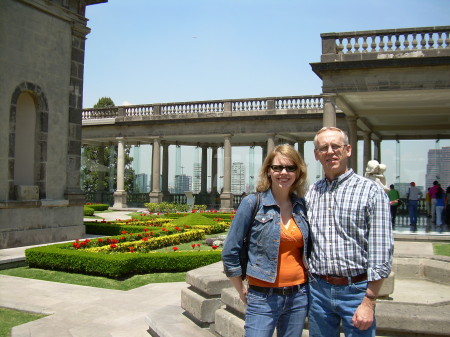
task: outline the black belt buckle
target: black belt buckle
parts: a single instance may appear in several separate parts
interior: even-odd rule
[[[286,295],[295,294],[293,293],[298,292],[299,287],[298,285],[294,285],[296,286],[284,287],[282,290],[282,295]]]

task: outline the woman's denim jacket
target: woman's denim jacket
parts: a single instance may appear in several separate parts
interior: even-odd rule
[[[255,278],[272,283],[276,281],[280,239],[280,212],[275,200],[270,189],[264,192],[261,192],[259,208],[252,225],[250,222],[256,201],[256,196],[252,194],[244,198],[239,206],[225,241],[222,256],[225,274],[229,277],[241,276],[242,272],[240,264],[239,253],[243,246],[243,242],[250,225],[251,227],[248,256],[249,260],[247,268],[247,274]],[[306,268],[307,264],[306,254],[309,231],[309,226],[307,220],[305,203],[303,198],[292,195],[291,199],[293,207],[293,216],[297,224],[303,235],[304,245],[304,252],[302,258]]]

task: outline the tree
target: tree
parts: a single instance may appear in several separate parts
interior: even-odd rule
[[[111,192],[115,191],[117,187],[116,180],[117,150],[117,145],[108,146],[103,145],[99,146],[82,146],[82,152],[81,175],[81,188],[85,193],[92,194],[99,192],[107,191]],[[126,192],[133,192],[133,185],[135,173],[132,167],[132,163],[133,159],[130,155],[131,146],[125,146],[125,176],[124,187]],[[114,107],[115,105],[111,98],[102,96],[94,106],[94,108],[101,108]]]

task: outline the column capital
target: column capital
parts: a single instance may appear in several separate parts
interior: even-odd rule
[[[322,93],[321,96],[323,97],[324,101],[324,103],[331,103],[335,104],[336,103],[336,99],[337,95],[334,93]]]

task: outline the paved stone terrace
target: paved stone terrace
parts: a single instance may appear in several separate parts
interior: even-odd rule
[[[25,311],[48,314],[47,317],[15,327],[12,332],[12,337],[101,337],[105,336],[122,337],[150,337],[149,324],[152,324],[152,336],[167,337],[212,337],[213,335],[209,330],[201,328],[186,317],[180,303],[182,289],[187,289],[189,285],[185,282],[152,284],[128,291],[112,290],[20,278],[0,275],[0,306]],[[406,302],[412,310],[397,313],[396,321],[401,322],[403,315],[414,315],[414,304],[425,303],[431,306],[450,303],[450,284],[435,283],[425,280],[396,278],[394,292],[391,297],[394,302]],[[433,235],[427,237],[423,235],[396,234],[395,257],[419,259],[433,257],[432,240],[437,240],[450,243],[450,235]],[[0,262],[19,263],[24,260],[24,251],[26,247],[0,250]],[[440,312],[446,321],[450,316],[445,310]],[[125,213],[120,216],[115,212],[108,215],[114,218],[123,217]],[[419,321],[425,319],[437,317],[417,317]],[[307,330],[303,336],[308,336]]]

